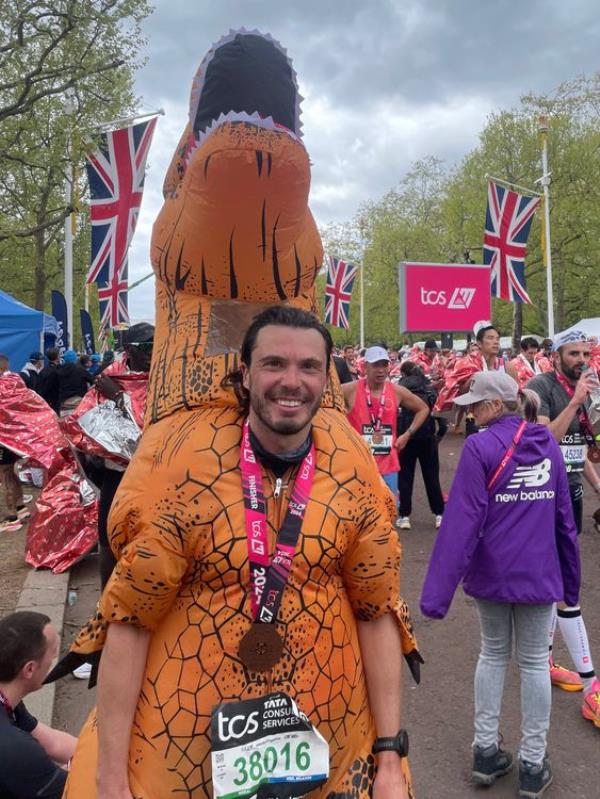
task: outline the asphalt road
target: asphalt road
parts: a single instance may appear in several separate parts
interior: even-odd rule
[[[427,505],[419,473],[415,482],[415,498],[411,531],[403,532],[403,593],[411,607],[421,650],[425,659],[421,684],[415,687],[406,669],[404,684],[404,723],[410,734],[410,759],[417,799],[466,799],[485,796],[501,799],[516,796],[516,771],[509,774],[490,789],[475,788],[470,783],[473,701],[473,675],[479,647],[479,629],[473,602],[459,590],[445,621],[430,621],[421,616],[418,609],[418,598],[435,535],[432,516]],[[546,795],[555,799],[600,799],[597,771],[600,754],[600,731],[580,715],[581,694],[570,694],[554,689],[549,749],[556,782]],[[590,515],[596,507],[588,492],[585,515],[585,529],[581,539],[584,580],[581,600],[596,665],[600,672],[600,538],[593,528]],[[95,691],[88,691],[84,683],[68,677],[58,685],[54,724],[76,735],[95,699]],[[77,602],[67,609],[65,642],[93,612],[97,594],[96,560],[92,556],[72,570],[71,587],[77,591]],[[501,728],[505,747],[514,752],[518,749],[520,714],[518,673],[513,663],[506,680]],[[443,489],[449,489],[463,439],[448,435],[441,448]],[[555,647],[557,662],[570,667],[568,655],[558,632]]]

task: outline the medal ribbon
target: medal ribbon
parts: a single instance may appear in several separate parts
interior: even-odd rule
[[[377,433],[380,431],[382,423],[382,419],[385,408],[385,395],[387,383],[384,383],[381,395],[379,399],[379,406],[377,416],[375,417],[372,410],[373,406],[371,392],[367,382],[365,380],[365,396],[373,431]]]
[[[290,497],[287,510],[276,540],[275,551],[271,562],[269,556],[267,519],[261,469],[251,445],[250,440],[248,419],[243,428],[240,455],[249,563],[250,567],[251,601],[253,620],[270,624],[275,621],[281,602],[284,588],[288,581],[295,551],[314,479],[316,455],[314,443],[300,465]]]
[[[592,427],[586,410],[584,406],[580,405],[577,411],[577,418],[584,436],[589,447],[596,447],[596,442],[594,436]],[[573,386],[568,382],[564,375],[555,370],[557,380],[570,398],[574,396],[575,390]]]

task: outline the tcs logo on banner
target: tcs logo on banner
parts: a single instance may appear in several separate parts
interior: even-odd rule
[[[431,306],[441,306],[456,310],[469,308],[476,292],[476,288],[455,288],[453,291],[449,301],[447,301],[448,291],[428,290],[421,286],[421,304]]]

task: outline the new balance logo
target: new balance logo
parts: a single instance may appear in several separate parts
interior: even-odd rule
[[[448,309],[468,309],[475,295],[475,288],[455,288],[448,304]]]
[[[504,493],[495,494],[495,501],[502,503],[514,503],[523,501],[554,499],[556,492],[552,489],[537,490],[551,479],[551,462],[548,457],[536,465],[517,467]],[[513,493],[507,493],[511,490],[522,489]]]
[[[538,464],[530,466],[521,466],[517,468],[510,482],[507,487],[509,489],[516,489],[523,486],[528,487],[539,487],[546,484],[550,478],[551,462],[549,458],[546,458]]]

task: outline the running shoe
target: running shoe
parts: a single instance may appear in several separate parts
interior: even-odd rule
[[[28,504],[32,501],[33,497],[33,495],[29,494],[23,494],[23,503],[24,505]]]
[[[511,754],[495,745],[486,748],[475,745],[473,748],[473,757],[472,780],[474,784],[488,786],[493,784],[497,778],[505,775],[512,769],[513,759]]]
[[[19,518],[13,520],[11,519],[5,519],[0,522],[0,533],[11,532],[15,532],[21,529],[23,525],[22,524]]]
[[[549,662],[551,683],[555,686],[569,692],[577,692],[583,690],[583,683],[578,673],[567,669],[553,662],[552,657]]]
[[[519,766],[519,775],[518,796],[523,799],[537,799],[543,795],[548,787],[553,783],[553,777],[551,767],[547,755],[541,764],[532,764],[525,761],[520,761]]]
[[[583,698],[582,711],[583,717],[593,722],[596,727],[600,729],[600,680],[595,678],[591,687],[585,693]]]
[[[441,526],[442,522],[442,515],[435,515],[434,518],[434,528],[438,530]]]
[[[77,679],[86,680],[90,679],[92,668],[91,664],[86,662],[80,666],[73,670],[72,675]]]
[[[27,519],[31,516],[31,512],[24,506],[17,506],[17,515],[19,520],[23,521]]]
[[[411,528],[410,517],[399,517],[396,523],[397,528],[401,530],[410,530]]]

